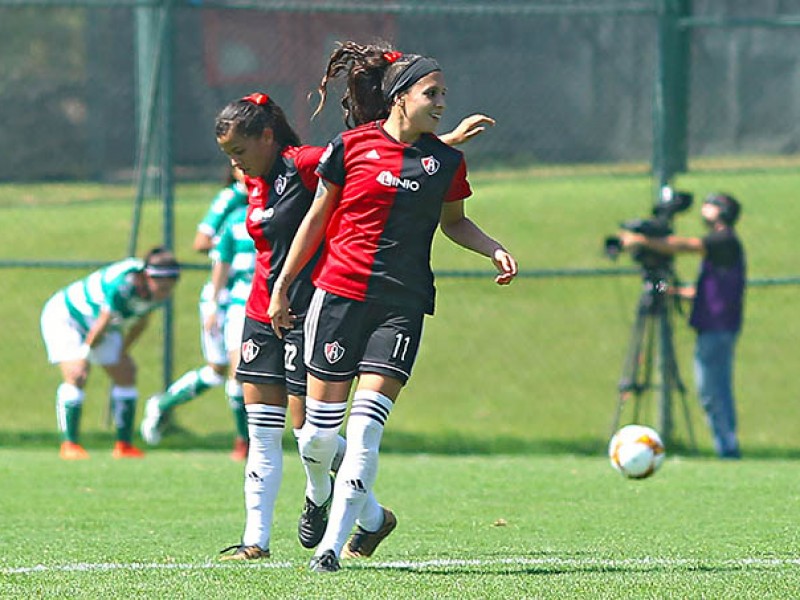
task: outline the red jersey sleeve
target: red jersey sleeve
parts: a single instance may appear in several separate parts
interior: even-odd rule
[[[462,200],[472,195],[472,191],[470,185],[467,179],[467,170],[465,161],[462,154],[460,162],[449,188],[444,198],[444,202],[450,202]]]
[[[305,187],[313,192],[317,187],[318,177],[315,172],[323,152],[325,148],[316,146],[303,146],[294,148],[286,153],[294,162],[303,184]]]

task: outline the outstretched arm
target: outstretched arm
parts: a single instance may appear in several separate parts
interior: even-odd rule
[[[645,247],[658,253],[666,255],[670,255],[680,253],[705,253],[705,246],[700,238],[674,236],[672,235],[664,237],[649,237],[639,233],[622,231],[619,236],[624,248],[628,249],[638,246]]]
[[[518,273],[518,264],[511,254],[506,251],[500,243],[489,236],[465,215],[462,201],[444,203],[440,218],[440,228],[445,235],[456,243],[479,254],[490,258],[499,274],[494,280],[500,285],[508,285]]]
[[[463,119],[456,128],[449,132],[438,136],[442,141],[451,146],[456,146],[462,144],[485,131],[487,126],[494,126],[495,120],[488,116],[481,114],[474,114]]]

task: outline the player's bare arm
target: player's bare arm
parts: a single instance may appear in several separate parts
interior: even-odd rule
[[[440,135],[439,138],[445,143],[451,146],[457,146],[479,135],[486,130],[487,126],[494,126],[495,120],[487,115],[479,114],[475,114],[464,118],[455,129],[447,133]]]
[[[135,323],[131,326],[126,335],[123,345],[123,352],[127,353],[127,352],[141,335],[148,325],[150,315],[146,314],[138,318]]]
[[[88,348],[95,346],[102,338],[111,322],[112,316],[111,312],[107,309],[102,309],[98,317],[86,335],[84,342]]]
[[[459,245],[491,259],[499,274],[494,280],[500,285],[506,285],[511,282],[518,272],[518,266],[516,260],[500,243],[489,236],[464,214],[463,201],[445,203],[442,208],[440,219],[440,228],[447,237]]]
[[[207,254],[213,247],[213,237],[205,233],[197,231],[193,243],[193,249],[197,252]]]

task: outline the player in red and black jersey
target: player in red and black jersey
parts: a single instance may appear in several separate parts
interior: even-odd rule
[[[347,426],[348,447],[336,480],[329,523],[310,566],[315,571],[338,571],[340,556],[369,556],[396,525],[394,513],[369,500],[377,471],[377,456],[384,425],[404,383],[408,380],[419,346],[424,314],[434,312],[434,290],[429,253],[436,225],[454,242],[490,258],[498,270],[497,284],[508,284],[518,272],[515,258],[464,215],[463,200],[471,194],[462,153],[448,147],[433,134],[445,108],[446,82],[438,64],[430,58],[403,54],[375,45],[361,46],[348,41],[333,52],[320,88],[324,105],[326,84],[331,77],[347,74],[348,84],[343,103],[346,122],[359,123],[366,114],[377,114],[378,120],[341,134],[326,148],[317,171],[321,178],[314,201],[295,238],[273,292],[268,310],[275,333],[281,336],[292,323],[288,291],[325,239],[324,250],[312,277],[317,288],[305,321],[306,364],[308,372],[306,420],[299,445],[310,483],[328,471],[336,446],[336,437],[344,419],[352,380],[359,377]],[[344,547],[354,525],[358,528]]]
[[[288,403],[295,435],[299,435],[305,416],[306,375],[303,360],[302,322],[314,289],[310,277],[316,257],[309,262],[286,294],[298,326],[279,338],[271,328],[267,310],[276,278],[282,267],[294,234],[311,204],[318,179],[315,172],[324,148],[303,146],[278,105],[266,94],[256,93],[228,104],[216,118],[216,137],[221,148],[231,159],[231,164],[245,172],[248,191],[247,228],[256,245],[257,261],[252,288],[247,303],[237,380],[242,381],[251,442],[246,467],[245,485],[246,525],[241,544],[225,550],[235,550],[224,559],[254,559],[267,557],[275,498],[281,481],[282,463],[281,441]],[[447,138],[449,143],[459,144],[480,133],[492,120],[482,115],[474,115],[464,120]],[[299,534],[304,547],[317,545],[321,534],[305,531],[302,519]],[[320,518],[327,519],[327,504],[322,511],[312,503],[307,502]],[[339,436],[336,441],[340,457],[344,449],[344,440]],[[329,487],[324,498],[330,497],[330,479],[326,472],[325,479]]]
[[[298,355],[302,350],[302,336],[291,331],[282,341],[274,335],[266,311],[274,281],[282,265],[293,233],[310,205],[316,183],[314,168],[322,150],[315,147],[301,146],[299,138],[287,121],[282,110],[268,95],[257,93],[227,104],[216,118],[215,131],[218,144],[244,174],[248,190],[247,229],[256,246],[257,256],[252,288],[245,307],[246,315],[236,376],[242,383],[250,438],[244,487],[246,511],[246,523],[241,543],[224,551],[235,550],[223,559],[247,560],[268,557],[272,518],[275,501],[282,477],[282,438],[286,417],[287,403],[291,408],[293,427],[298,432],[304,420],[305,368]],[[301,276],[289,292],[290,301],[301,319],[313,290],[307,277]]]

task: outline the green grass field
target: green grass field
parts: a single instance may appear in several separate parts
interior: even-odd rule
[[[800,584],[796,463],[779,460],[747,460],[731,464],[708,459],[669,458],[656,476],[644,481],[623,480],[602,457],[550,456],[488,456],[384,455],[377,495],[398,514],[399,526],[371,559],[346,561],[338,575],[319,575],[306,571],[309,554],[294,537],[304,481],[297,455],[287,446],[284,481],[277,508],[271,547],[273,558],[256,564],[217,563],[217,551],[238,541],[243,521],[241,494],[242,469],[218,452],[153,452],[145,461],[114,462],[107,453],[97,453],[89,462],[64,464],[49,450],[0,450],[0,475],[3,481],[3,554],[0,558],[0,596],[7,598],[345,598],[350,599],[447,598],[795,598]]]
[[[2,269],[0,376],[0,512],[3,516],[0,597],[224,597],[247,594],[279,598],[720,597],[791,598],[799,587],[796,460],[800,456],[798,392],[792,376],[800,355],[795,285],[756,285],[748,293],[745,329],[739,343],[736,381],[744,461],[722,463],[712,458],[708,432],[695,399],[691,368],[693,336],[681,314],[675,317],[675,344],[687,392],[688,425],[675,401],[675,436],[662,471],[645,482],[628,482],[611,470],[604,455],[617,398],[617,384],[641,287],[639,276],[522,277],[506,290],[495,287],[489,278],[440,277],[436,317],[429,319],[414,375],[393,412],[384,439],[378,494],[399,515],[401,526],[374,558],[331,578],[316,578],[304,570],[308,557],[295,540],[296,517],[302,500],[302,477],[291,439],[286,437],[285,479],[277,510],[271,561],[258,565],[218,564],[215,551],[238,540],[242,528],[241,467],[226,458],[233,429],[221,389],[180,408],[176,418],[183,431],[169,437],[142,462],[118,463],[109,458],[112,434],[103,423],[108,382],[101,371],[94,372],[87,390],[82,437],[93,458],[84,464],[63,464],[58,458],[53,403],[59,372],[47,363],[38,329],[40,308],[55,290],[86,273],[86,269]],[[538,175],[510,172],[475,174],[468,214],[513,250],[524,271],[632,267],[625,257],[613,265],[601,254],[602,240],[624,220],[648,215],[652,194],[650,179],[640,175]],[[0,260],[115,260],[125,255],[134,193],[126,187],[86,185],[0,186],[0,215],[5,237]],[[751,280],[797,277],[798,175],[786,168],[740,172],[710,172],[681,177],[678,187],[703,195],[710,190],[730,191],[745,206],[740,231],[748,252]],[[175,376],[202,363],[195,303],[206,273],[188,271],[175,297]],[[217,188],[212,184],[181,185],[176,192],[176,247],[181,260],[202,263],[189,249],[195,226]],[[143,398],[162,386],[160,319],[134,350]],[[436,271],[488,270],[488,262],[438,239],[433,252]],[[160,240],[160,208],[150,201],[143,216],[140,252]],[[674,220],[678,234],[702,234],[697,205]],[[682,256],[676,263],[679,276],[692,281],[697,259]],[[642,421],[654,424],[656,398],[642,397]],[[689,452],[688,424],[697,437],[698,453]]]

